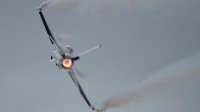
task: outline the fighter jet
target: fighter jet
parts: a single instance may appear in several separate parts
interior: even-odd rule
[[[51,44],[55,45],[56,49],[57,50],[53,50],[51,53],[50,61],[54,63],[59,69],[64,69],[68,71],[68,73],[72,79],[79,91],[82,96],[88,105],[92,110],[96,110],[96,111],[98,110],[93,107],[95,106],[92,106],[85,94],[80,84],[75,75],[73,69],[74,71],[73,66],[75,61],[79,60],[80,56],[91,51],[100,47],[102,46],[100,45],[99,45],[85,51],[86,52],[80,53],[80,54],[76,56],[72,56],[72,54],[73,50],[71,46],[67,45],[63,47],[58,43],[51,32],[51,31],[44,17],[42,12],[42,8],[40,7],[38,7],[37,10],[39,10],[39,13],[43,23],[46,30],[51,43]]]

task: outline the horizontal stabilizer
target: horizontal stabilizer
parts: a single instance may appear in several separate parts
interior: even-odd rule
[[[56,61],[56,59],[50,59],[52,60],[48,60],[52,62]]]
[[[81,57],[77,56],[71,59],[75,60],[73,61],[76,61]]]

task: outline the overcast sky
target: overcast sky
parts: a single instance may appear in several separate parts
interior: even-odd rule
[[[115,94],[125,92],[141,86],[145,80],[153,77],[160,71],[167,75],[165,68],[173,68],[174,63],[183,62],[181,60],[190,58],[197,55],[197,59],[199,59],[200,47],[200,0],[116,0],[82,0],[66,0],[69,1],[76,1],[76,5],[72,4],[70,8],[58,10],[58,6],[54,0],[55,4],[52,3],[50,7],[44,7],[43,13],[53,34],[56,38],[61,34],[68,34],[72,37],[67,39],[62,44],[72,46],[74,51],[74,55],[78,54],[87,49],[97,45],[102,44],[102,48],[96,50],[82,57],[74,65],[86,74],[90,74],[92,76],[85,79],[77,77],[92,105],[99,107],[102,103]],[[66,70],[59,70],[55,65],[48,61],[50,58],[50,51],[54,49],[49,40],[43,24],[38,12],[35,7],[40,5],[44,1],[40,0],[34,0],[30,1],[24,0],[11,1],[5,0],[1,0],[0,3],[0,81],[0,112],[89,112],[91,111],[73,83]],[[163,90],[144,97],[137,103],[133,102],[126,106],[108,109],[107,112],[189,112],[199,112],[200,96],[200,76],[198,75],[195,80],[191,80],[179,83],[172,83],[172,86]],[[189,74],[191,72],[185,71]],[[177,64],[181,66],[181,63]]]

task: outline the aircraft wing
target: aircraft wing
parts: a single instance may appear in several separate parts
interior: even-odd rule
[[[82,88],[75,75],[73,71],[71,70],[69,71],[68,72],[73,81],[77,87],[80,93],[83,97],[88,105],[92,110],[95,110],[95,108],[91,105],[84,92]]]
[[[65,56],[64,50],[61,48],[57,42],[52,34],[50,29],[49,28],[47,23],[43,15],[42,10],[41,8],[38,8],[39,12],[40,15],[46,30],[50,40],[52,44],[55,44],[58,49],[63,57]]]

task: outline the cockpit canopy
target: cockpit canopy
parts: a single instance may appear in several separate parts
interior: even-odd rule
[[[67,45],[64,47],[68,49],[66,50],[71,54],[73,51],[72,47],[68,45]]]

